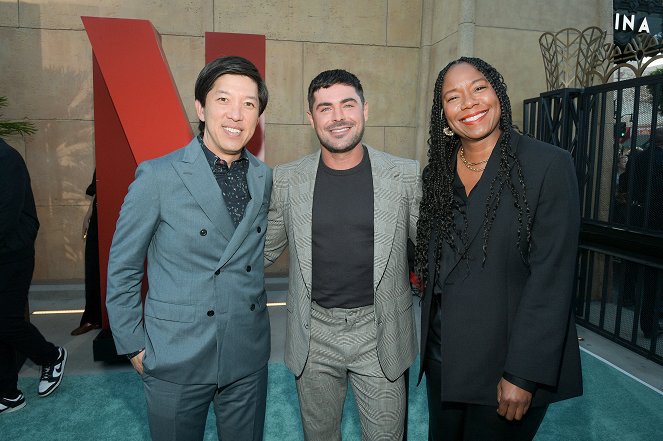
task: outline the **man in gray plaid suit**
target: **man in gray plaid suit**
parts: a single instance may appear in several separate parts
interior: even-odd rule
[[[348,381],[352,386],[359,411],[363,440],[400,440],[403,436],[406,407],[406,384],[403,374],[415,359],[417,349],[412,296],[408,277],[407,240],[415,238],[421,187],[418,161],[400,158],[375,150],[361,142],[368,111],[361,84],[355,75],[343,70],[321,72],[310,84],[308,94],[308,118],[322,145],[316,153],[275,168],[265,248],[266,262],[273,262],[289,245],[289,283],[285,362],[295,376],[305,437],[307,441],[340,441],[341,417]]]

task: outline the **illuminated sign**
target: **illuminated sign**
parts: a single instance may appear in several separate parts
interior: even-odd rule
[[[614,36],[614,44],[623,49],[633,38],[636,34],[645,33],[654,36],[659,42],[663,42],[663,3],[659,0],[630,0],[626,1],[622,0],[614,0],[613,4],[614,18],[613,22]]]

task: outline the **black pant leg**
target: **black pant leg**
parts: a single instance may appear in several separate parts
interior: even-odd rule
[[[484,441],[488,440],[497,441],[531,441],[535,436],[547,410],[547,406],[539,407],[531,407],[521,421],[509,421],[497,414],[497,403],[495,406],[467,405],[465,413],[463,441]]]
[[[530,408],[521,421],[508,421],[497,414],[497,402],[492,406],[477,405],[442,401],[441,396],[441,365],[436,361],[427,359],[425,369],[429,414],[429,441],[529,441],[534,437],[547,411],[547,406]]]
[[[644,334],[651,336],[655,336],[658,328],[658,323],[659,315],[657,310],[656,312],[656,300],[658,291],[662,290],[663,288],[657,281],[659,270],[647,266],[644,270],[644,278],[642,303],[640,317],[640,326]]]
[[[98,239],[98,219],[96,205],[96,200],[93,206],[85,244],[85,253],[84,257],[85,271],[85,309],[80,321],[80,325],[87,323],[95,325],[101,325],[101,308],[99,248]]]
[[[22,352],[36,364],[41,365],[53,363],[59,355],[57,348],[52,343],[48,342],[34,325],[25,321],[24,314],[34,267],[34,257],[29,257],[10,262],[0,263],[0,344],[0,354],[3,358],[0,362],[0,390],[16,389],[17,376],[14,351]]]
[[[443,402],[441,398],[441,367],[440,363],[434,360],[426,359],[425,370],[429,417],[429,441],[462,441],[463,413],[465,405],[461,403],[457,403]]]
[[[16,359],[16,353],[12,346],[0,341],[0,396],[5,397],[15,397],[17,393],[17,387],[18,377]]]

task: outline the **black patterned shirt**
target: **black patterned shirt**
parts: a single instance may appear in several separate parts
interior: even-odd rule
[[[248,203],[251,199],[250,193],[248,188],[247,175],[249,165],[249,161],[244,148],[241,152],[240,157],[228,166],[226,161],[218,157],[206,147],[200,135],[198,137],[199,142],[216,180],[221,190],[224,201],[229,213],[235,227],[239,225],[244,215]]]

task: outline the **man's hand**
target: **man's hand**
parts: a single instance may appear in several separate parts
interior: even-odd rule
[[[502,378],[498,384],[497,389],[497,400],[499,404],[497,411],[498,415],[505,417],[508,421],[517,420],[521,420],[529,408],[532,397],[531,393],[517,386]]]
[[[130,360],[135,370],[141,375],[143,374],[143,366],[142,362],[145,352],[145,350],[142,351],[132,358]]]

